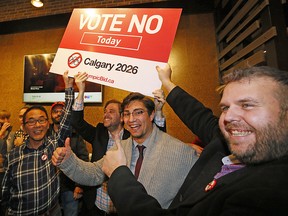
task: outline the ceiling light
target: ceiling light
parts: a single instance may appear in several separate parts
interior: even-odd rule
[[[35,7],[39,7],[38,8],[43,6],[43,2],[40,0],[31,0],[31,4]]]

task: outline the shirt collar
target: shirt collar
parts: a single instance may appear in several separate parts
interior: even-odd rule
[[[222,159],[222,163],[225,165],[241,164],[242,164],[235,156],[231,154],[231,155],[226,156],[223,158]]]
[[[122,128],[119,134],[121,140],[123,138],[124,130],[124,128]],[[109,139],[112,139],[112,135],[110,131],[108,130]]]

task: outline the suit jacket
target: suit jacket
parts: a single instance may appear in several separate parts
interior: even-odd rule
[[[222,215],[242,215],[257,215],[287,215],[288,209],[288,191],[286,184],[288,177],[288,157],[284,157],[280,159],[252,166],[247,166],[239,170],[226,175],[218,179],[215,186],[210,189],[212,190],[205,191],[206,186],[213,180],[215,174],[220,171],[222,164],[221,159],[225,156],[230,154],[218,128],[218,119],[212,114],[211,110],[207,109],[199,102],[194,98],[178,87],[177,87],[167,96],[167,101],[184,123],[202,140],[207,144],[199,159],[190,171],[177,195],[171,204],[168,210],[162,209],[157,200],[147,194],[143,186],[137,182],[129,170],[123,166],[116,169],[111,176],[108,183],[108,192],[120,216],[145,215],[154,216],[171,215],[188,216],[209,215],[213,216]]]
[[[91,162],[97,161],[98,160],[102,158],[105,154],[107,150],[107,148],[109,137],[108,130],[104,125],[103,123],[99,123],[95,126],[93,126],[84,120],[84,112],[83,110],[81,111],[72,111],[72,125],[75,129],[83,138],[86,141],[92,145],[92,153]],[[99,186],[95,186],[91,187],[85,186],[87,187],[83,187],[84,191],[83,196],[83,200],[86,208],[89,209],[93,208],[95,204],[96,195],[96,191]],[[131,136],[130,135],[130,134],[125,128],[124,131],[122,139],[126,139]]]
[[[161,131],[154,125],[153,130],[148,142],[138,180],[144,185],[148,193],[156,198],[164,209],[168,207],[182,184],[190,168],[195,162],[198,159],[197,154],[193,148],[182,142]],[[104,179],[104,175],[101,169],[102,165],[102,160],[92,163],[86,163],[78,159],[74,155],[60,165],[60,168],[64,173],[75,181],[83,185],[94,185],[101,184]],[[131,164],[132,152],[132,139],[131,137],[126,140],[121,141],[125,153],[127,158],[127,164]]]

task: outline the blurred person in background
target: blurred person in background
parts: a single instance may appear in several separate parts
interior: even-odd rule
[[[19,112],[19,118],[20,128],[15,132],[14,137],[14,146],[19,146],[23,144],[28,137],[28,135],[23,129],[23,116],[25,112],[29,107],[30,106],[25,106],[21,108]]]

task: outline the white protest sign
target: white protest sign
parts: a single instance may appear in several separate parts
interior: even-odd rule
[[[50,72],[60,74],[67,70],[71,76],[79,72],[87,72],[89,75],[89,81],[133,92],[139,92],[149,96],[153,96],[151,92],[162,87],[155,68],[158,64],[161,68],[167,63],[177,28],[182,9],[160,9],[150,8],[138,9],[132,8],[118,9],[104,8],[102,9],[74,9],[67,27],[62,39],[51,67]]]

